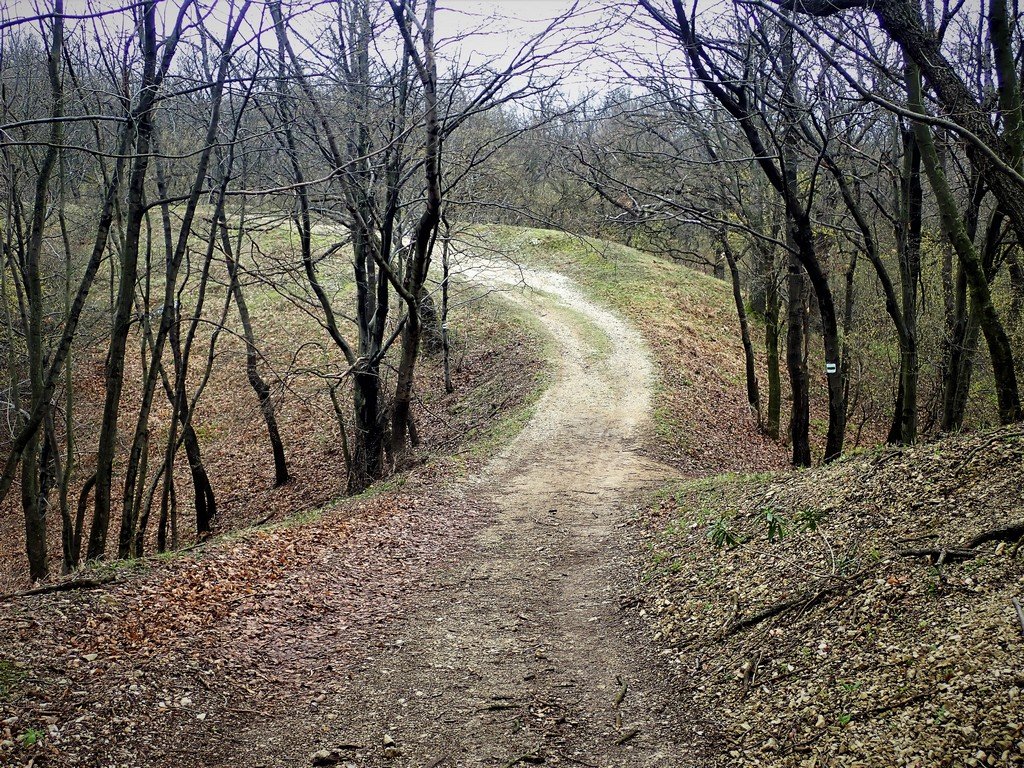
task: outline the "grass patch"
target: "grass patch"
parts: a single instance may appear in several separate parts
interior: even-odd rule
[[[518,405],[508,410],[473,433],[466,448],[458,453],[467,459],[484,460],[496,454],[505,445],[515,439],[534,415],[537,404],[553,379],[553,370],[550,364],[557,352],[556,342],[546,331],[543,324],[536,315],[516,303],[498,300],[501,304],[501,312],[508,325],[523,330],[528,338],[530,348],[536,351],[536,358],[545,362],[533,375]],[[478,411],[494,392],[489,388],[482,388],[469,396],[462,406]],[[495,381],[496,386],[503,388],[505,382]],[[604,342],[610,351],[610,342],[606,336]],[[495,344],[501,344],[503,339],[494,339]]]
[[[0,701],[10,699],[21,683],[27,675],[26,671],[12,661],[0,659]]]

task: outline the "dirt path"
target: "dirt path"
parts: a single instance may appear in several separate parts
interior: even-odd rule
[[[555,374],[524,430],[474,478],[438,483],[436,478],[325,510],[306,523],[263,529],[116,581],[104,589],[34,597],[7,603],[0,617],[0,765],[49,765],[79,768],[303,768],[312,764],[340,764],[349,768],[546,765],[693,767],[712,730],[686,711],[664,658],[650,653],[649,629],[633,605],[638,549],[628,522],[635,493],[672,473],[637,452],[649,424],[652,367],[639,332],[585,298],[568,279],[549,273],[525,273],[509,269],[475,269],[469,275],[482,292],[496,289],[528,310],[550,335]],[[47,734],[22,751],[34,753],[12,763],[18,733]],[[17,684],[15,698],[3,699],[4,686]]]
[[[685,746],[698,726],[676,717],[667,672],[656,658],[647,658],[622,606],[632,572],[621,529],[627,514],[622,504],[646,483],[655,482],[664,473],[632,450],[648,418],[652,370],[639,333],[586,299],[566,279],[549,273],[525,273],[528,290],[508,290],[510,300],[529,304],[554,339],[559,361],[555,378],[525,429],[466,490],[467,496],[495,505],[494,521],[476,535],[455,567],[435,576],[424,603],[392,644],[353,673],[344,693],[321,701],[315,746],[335,751],[342,764],[357,766],[510,766],[516,764],[615,766],[694,766]],[[262,745],[262,765],[294,765],[287,755],[303,738]],[[519,272],[492,268],[473,270],[473,281],[508,287],[520,280]]]

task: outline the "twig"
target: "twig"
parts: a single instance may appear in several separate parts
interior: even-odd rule
[[[966,548],[973,549],[984,543],[992,541],[1001,541],[1013,544],[1024,537],[1024,521],[1018,521],[1007,525],[985,531],[975,536],[966,543]]]
[[[543,759],[535,749],[534,751],[522,754],[503,766],[503,768],[512,768],[522,762],[542,762]]]
[[[857,719],[868,718],[887,713],[904,707],[930,697],[936,692],[933,688],[887,705],[883,705],[866,711],[851,714],[851,719]]]
[[[587,762],[581,759],[574,757],[563,752],[558,752],[557,754],[564,759],[577,764],[585,766],[588,768],[598,768],[597,764]]]
[[[955,467],[954,471],[958,474],[972,462],[976,455],[994,443],[999,441],[1012,439],[1020,437],[1024,437],[1024,431],[1017,431],[1015,432],[1000,432],[973,448],[961,462]]]
[[[827,586],[815,592],[808,591],[789,599],[778,602],[745,618],[733,621],[721,631],[720,638],[723,639],[741,630],[752,627],[764,621],[799,607],[801,613],[821,602],[826,597],[845,591],[859,582],[867,575],[874,570],[872,566],[861,570],[847,578],[843,578],[838,583]]]
[[[758,651],[752,656],[747,669],[744,675],[744,698],[753,684],[760,663],[763,656],[763,649],[758,649]]]
[[[629,741],[637,736],[640,732],[638,728],[633,728],[626,732],[617,739],[615,743],[618,745],[621,745]]]
[[[878,467],[890,460],[899,457],[903,455],[904,451],[902,448],[897,448],[885,452],[871,461],[872,467]]]
[[[764,621],[780,614],[801,606],[805,609],[814,605],[834,589],[827,587],[814,594],[804,593],[788,600],[783,600],[745,618],[734,621],[723,630],[722,637],[727,637],[743,629],[754,626]]]
[[[244,708],[237,708],[229,707],[224,710],[231,713],[258,716],[269,720],[272,716],[268,713],[256,710]]]
[[[614,700],[614,707],[617,708],[621,705],[628,691],[628,683],[622,681],[621,677],[617,676],[616,681],[621,687],[619,691],[618,691]]]
[[[927,534],[922,534],[917,536],[907,537],[897,539],[898,543],[908,544],[920,541],[939,538],[939,535],[934,533],[929,533]]]
[[[940,565],[949,562],[955,562],[967,560],[977,557],[980,553],[970,549],[958,549],[950,548],[948,549],[924,549],[904,550],[897,553],[902,557],[928,557],[931,563]]]
[[[1012,598],[1012,603],[1014,607],[1021,625],[1022,631],[1024,631],[1024,607],[1017,597]]]

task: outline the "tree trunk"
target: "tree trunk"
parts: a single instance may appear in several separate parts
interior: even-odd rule
[[[728,240],[728,232],[723,229],[719,236],[722,243],[724,256],[728,266],[731,278],[732,291],[740,327],[742,344],[744,352],[747,398],[749,406],[759,429],[762,427],[759,387],[756,375],[756,365],[746,312],[742,294],[739,272],[735,257]]]
[[[260,374],[258,368],[259,354],[252,326],[251,318],[239,276],[239,267],[234,257],[226,218],[222,212],[220,218],[221,241],[229,274],[230,288],[238,311],[246,347],[246,369],[248,381],[256,394],[266,426],[274,460],[275,472],[275,487],[280,487],[290,482],[285,453],[276,418],[276,411],[270,387]]]
[[[418,314],[410,312],[403,328],[401,354],[398,369],[394,404],[392,414],[391,450],[396,460],[405,448],[406,440],[411,417],[411,403],[415,370],[420,344],[421,326]]]
[[[949,375],[944,383],[942,431],[947,432],[958,432],[962,429],[969,397],[975,357],[978,347],[980,331],[980,313],[977,303],[971,298],[968,302],[969,307],[957,329],[957,335],[953,342],[955,349],[951,355]]]
[[[850,389],[852,366],[851,352],[849,342],[853,328],[854,314],[854,307],[856,295],[855,286],[856,269],[858,264],[858,252],[855,248],[851,254],[845,274],[845,289],[843,319],[843,341],[840,364],[845,388],[844,395],[844,402],[849,410],[851,408]]]
[[[796,130],[801,118],[798,109],[798,97],[793,86],[796,79],[796,66],[793,51],[793,30],[788,24],[784,28],[780,55],[786,92],[782,107],[789,125],[783,138],[781,174],[781,190],[786,208],[789,244],[795,247],[796,256],[806,273],[817,300],[822,326],[822,336],[826,368],[829,420],[823,459],[827,463],[841,456],[845,434],[846,410],[844,398],[845,388],[840,364],[841,348],[836,310],[828,278],[818,258],[809,211],[801,202],[798,168],[799,156]],[[794,463],[810,462],[810,454],[794,439]],[[808,385],[806,353],[803,353],[802,371],[798,377],[802,379],[803,394],[806,398]],[[809,415],[801,415],[794,423],[806,434],[805,421],[809,426]],[[806,334],[806,311],[804,311],[804,334]],[[794,398],[794,412],[798,406]],[[805,347],[807,339],[801,339]]]
[[[790,256],[788,268],[787,361],[792,395],[792,404],[790,424],[790,434],[792,445],[792,463],[796,466],[806,467],[812,465],[809,440],[809,381],[806,352],[806,339],[808,319],[806,283],[800,263],[794,256]]]
[[[86,559],[95,560],[104,558],[110,518],[112,481],[120,402],[123,385],[125,352],[134,306],[141,228],[145,213],[144,194],[146,177],[150,158],[150,143],[153,131],[153,106],[157,90],[156,77],[157,50],[155,25],[156,3],[151,1],[143,5],[141,31],[144,67],[139,103],[146,107],[141,110],[136,127],[136,142],[128,189],[128,208],[125,232],[125,243],[121,253],[119,285],[105,368],[105,399],[97,455],[97,475],[94,512]]]
[[[1015,250],[1011,249],[1007,252],[1006,259],[1010,281],[1011,301],[1009,315],[1011,322],[1015,324],[1020,321],[1024,304],[1024,270]]]
[[[963,267],[971,291],[972,301],[977,303],[981,329],[988,345],[996,387],[1000,421],[1004,424],[1020,421],[1024,415],[1021,408],[1012,347],[993,303],[983,264],[963,223],[957,202],[940,164],[930,127],[922,123],[915,123],[914,129],[926,172],[936,197],[943,229],[951,241]],[[924,112],[919,73],[910,79],[910,105],[915,111]]]
[[[391,447],[396,459],[404,449],[410,424],[412,388],[423,320],[421,299],[429,270],[434,243],[441,218],[442,194],[440,173],[441,131],[437,100],[437,77],[433,37],[436,0],[427,0],[423,22],[417,22],[422,46],[422,53],[415,47],[406,4],[390,3],[404,41],[406,56],[414,62],[423,90],[425,108],[423,120],[426,135],[423,161],[425,196],[424,207],[414,234],[410,261],[406,268],[403,283],[403,297],[406,301],[408,318],[403,332],[402,356],[399,365],[394,406],[392,414]]]
[[[44,422],[52,416],[46,384],[43,328],[44,316],[41,264],[47,208],[48,188],[53,171],[57,164],[62,137],[63,97],[60,69],[63,46],[63,1],[57,0],[52,21],[52,33],[47,58],[47,70],[52,97],[51,122],[49,133],[49,144],[39,168],[35,187],[27,247],[23,251],[22,270],[27,308],[25,334],[32,412],[40,411]],[[36,580],[48,577],[45,492],[47,484],[40,474],[48,471],[45,460],[40,465],[40,454],[49,455],[48,445],[44,447],[37,423],[24,448],[24,464],[22,468],[22,501],[25,521],[26,549],[31,579]]]
[[[772,439],[778,440],[781,433],[781,411],[782,391],[779,348],[780,344],[780,303],[779,288],[773,263],[771,273],[771,279],[767,286],[766,295],[765,333],[766,362],[768,385],[768,394],[766,432]]]
[[[921,246],[923,215],[923,192],[921,184],[921,155],[912,130],[903,132],[903,167],[901,172],[898,219],[898,228],[896,233],[900,278],[903,328],[899,334],[900,364],[897,401],[892,424],[888,438],[889,442],[910,445],[916,441],[918,424],[918,391],[919,367],[917,333],[917,291],[921,276]],[[913,65],[909,65],[906,78],[914,77]]]
[[[348,481],[348,493],[353,494],[362,492],[383,475],[383,434],[379,404],[380,391],[378,370],[374,368],[357,369],[353,375],[353,398],[355,414],[352,465]]]
[[[198,438],[192,424],[189,409],[190,399],[186,391],[186,355],[190,346],[187,341],[183,351],[180,333],[180,315],[177,308],[173,308],[174,317],[168,337],[171,345],[175,366],[175,391],[168,391],[175,418],[182,426],[182,439],[185,449],[193,484],[195,501],[196,531],[198,536],[203,537],[212,533],[212,523],[217,511],[214,493],[203,462]],[[172,546],[177,547],[176,527],[172,525]],[[206,291],[201,289],[200,296]],[[200,311],[198,304],[196,312]]]

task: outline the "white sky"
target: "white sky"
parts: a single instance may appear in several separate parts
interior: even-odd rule
[[[565,13],[573,4],[572,0],[438,0],[436,23],[440,58],[500,63],[504,57],[518,50],[525,41],[544,30],[552,19]],[[599,87],[599,82],[611,72],[611,67],[595,53],[593,48],[581,45],[562,57],[564,65],[575,70],[563,83],[568,90],[577,92]],[[34,16],[52,10],[53,0],[0,0],[0,18],[11,19]],[[579,0],[577,14],[561,34],[567,36],[585,37],[582,30],[601,17],[602,0]],[[85,14],[112,10],[131,4],[132,0],[65,0],[65,14]],[[69,27],[97,23],[111,31],[119,29],[129,34],[132,24],[130,11],[108,15],[100,22],[69,22]],[[197,0],[197,6],[206,9],[214,7],[213,17],[226,18],[232,6],[237,7],[241,0]],[[261,0],[254,0],[247,18],[257,26],[262,15],[264,29],[269,28],[269,17]],[[180,0],[163,0],[159,13],[168,25],[180,6]],[[318,12],[304,14],[309,20],[306,32],[312,38],[316,36]],[[286,11],[291,4],[297,8],[318,4],[316,0],[282,0]],[[329,0],[318,0],[323,11],[330,5]],[[303,21],[295,19],[296,30],[302,32]],[[373,0],[385,7],[385,0]]]

